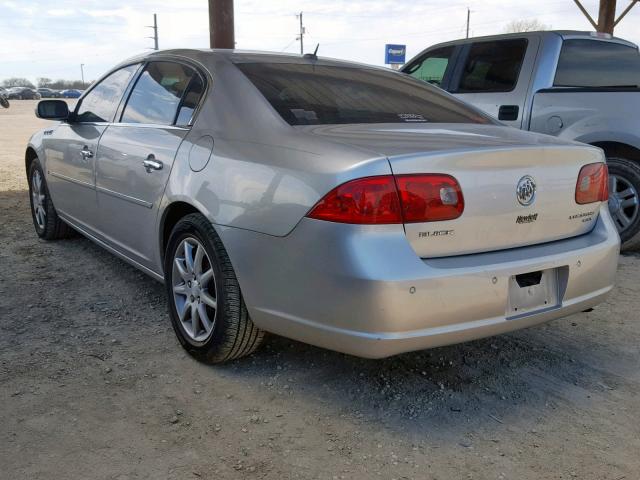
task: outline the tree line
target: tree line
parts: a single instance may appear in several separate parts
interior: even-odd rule
[[[84,83],[80,80],[68,80],[60,79],[54,80],[44,77],[40,77],[36,79],[36,85],[26,78],[14,77],[12,78],[8,78],[2,81],[2,87],[27,87],[32,89],[45,87],[58,90],[73,89],[84,89],[89,83]]]

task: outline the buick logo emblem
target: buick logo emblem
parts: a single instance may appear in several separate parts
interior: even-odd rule
[[[534,179],[528,175],[521,178],[517,184],[516,193],[517,199],[520,204],[524,206],[528,206],[532,204],[535,200],[536,194],[536,185]]]

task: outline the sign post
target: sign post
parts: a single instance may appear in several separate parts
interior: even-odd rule
[[[406,53],[406,45],[390,44],[385,44],[385,64],[390,65],[392,69],[397,70],[405,63]]]

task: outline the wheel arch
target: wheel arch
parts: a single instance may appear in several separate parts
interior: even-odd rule
[[[640,149],[625,143],[614,141],[603,141],[599,142],[593,142],[589,144],[603,149],[607,157],[620,157],[634,162],[640,165]]]
[[[36,151],[33,147],[29,146],[26,150],[25,155],[25,167],[27,175],[28,176],[31,165],[34,159],[36,159],[38,156]]]
[[[164,263],[165,251],[172,231],[175,225],[186,215],[194,213],[202,213],[200,210],[191,204],[183,201],[176,201],[166,206],[162,214],[159,227],[160,257],[163,265]]]

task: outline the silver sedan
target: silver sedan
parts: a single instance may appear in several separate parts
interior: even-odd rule
[[[503,333],[591,308],[603,300],[614,284],[620,241],[607,209],[607,171],[601,149],[508,128],[436,88],[386,69],[319,58],[212,50],[172,50],[133,58],[115,67],[84,93],[71,113],[62,100],[40,101],[36,114],[59,122],[33,135],[25,152],[34,226],[39,237],[52,241],[77,231],[166,285],[171,320],[180,343],[195,357],[212,363],[229,360],[254,352],[268,332],[355,355],[375,358]]]

